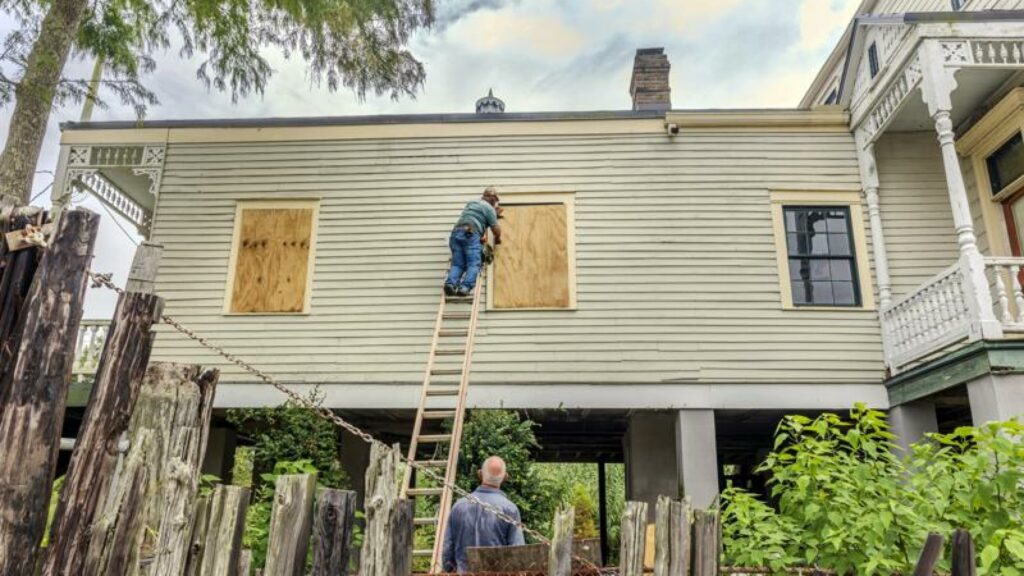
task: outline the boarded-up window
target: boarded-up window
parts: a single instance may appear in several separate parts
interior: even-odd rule
[[[275,205],[255,203],[241,205],[237,213],[232,280],[230,290],[229,313],[301,313],[307,310],[309,279],[316,212],[315,204],[307,202]]]
[[[503,243],[497,251],[493,269],[494,273],[492,307],[498,309],[568,308],[572,306],[571,258],[569,208],[565,203],[505,204],[503,218],[500,222],[503,234]]]

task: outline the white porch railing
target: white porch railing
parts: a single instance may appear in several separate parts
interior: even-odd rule
[[[87,376],[95,374],[100,356],[107,336],[110,320],[84,319],[80,322],[76,345],[73,373],[76,379],[80,380]]]
[[[968,305],[968,294],[962,261],[958,261],[914,290],[880,311],[880,317],[886,363],[893,374],[906,370],[916,362],[924,360],[941,351],[962,343],[979,339],[981,334],[979,314]],[[1024,333],[1024,289],[1020,280],[1020,272],[1024,267],[1024,258],[990,257],[984,259],[986,276],[989,282],[995,315],[1004,333]]]

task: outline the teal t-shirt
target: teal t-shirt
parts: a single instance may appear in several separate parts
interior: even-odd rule
[[[497,226],[497,213],[493,206],[485,200],[479,199],[467,203],[456,225],[456,226],[467,225],[471,225],[477,233],[481,234],[489,227]]]

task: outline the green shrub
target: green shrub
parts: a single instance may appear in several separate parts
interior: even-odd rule
[[[757,470],[769,474],[770,495],[777,505],[777,511],[741,489],[731,488],[722,493],[723,536],[727,561],[732,564],[765,566],[776,569],[785,564],[801,564],[860,574],[888,574],[912,569],[927,532],[937,532],[948,537],[957,526],[970,530],[980,551],[981,574],[1017,575],[1024,573],[1024,532],[1022,528],[1024,472],[1024,428],[1017,422],[996,423],[980,428],[962,428],[949,435],[934,435],[914,445],[910,457],[901,460],[893,452],[893,439],[883,413],[857,406],[848,421],[829,413],[812,420],[802,416],[789,416],[779,425],[773,450]]]

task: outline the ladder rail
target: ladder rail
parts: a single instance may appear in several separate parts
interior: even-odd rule
[[[422,428],[423,416],[427,403],[428,391],[431,381],[431,374],[434,368],[436,356],[436,352],[439,342],[446,305],[446,296],[442,293],[441,299],[437,315],[429,354],[424,376],[419,405],[409,446],[408,461],[415,461],[418,447],[418,438]],[[405,468],[400,498],[405,499],[415,470],[407,464]]]
[[[467,331],[459,393],[449,447],[448,465],[446,471],[444,488],[438,508],[438,518],[430,570],[436,574],[442,571],[442,557],[444,542],[446,536],[449,513],[452,505],[453,495],[450,485],[454,483],[457,469],[465,411],[465,405],[470,379],[470,372],[475,341],[475,336],[478,320],[482,288],[486,278],[486,269],[482,269],[474,288],[472,307]]]

